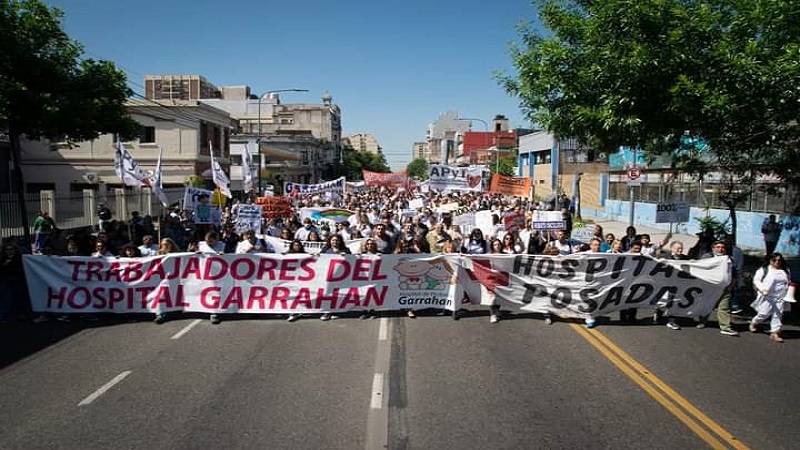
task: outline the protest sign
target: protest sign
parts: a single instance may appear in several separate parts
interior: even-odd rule
[[[293,209],[289,200],[281,197],[257,197],[255,203],[261,207],[263,216],[270,219],[279,218],[291,218],[293,215]]]
[[[241,233],[249,229],[251,230],[260,231],[261,227],[262,214],[262,210],[261,206],[253,204],[239,204],[237,207],[236,232]]]
[[[184,209],[193,211],[193,222],[197,224],[221,224],[221,212],[219,207],[212,205],[213,191],[191,187],[186,187],[184,195]]]
[[[429,175],[428,184],[429,188],[444,191],[481,191],[482,187],[482,170],[479,166],[471,167],[461,167],[441,165],[429,165]]]
[[[373,172],[366,170],[362,170],[362,176],[366,186],[397,188],[406,188],[409,184],[408,170],[405,169],[400,171],[388,173]]]
[[[561,212],[559,211],[542,211],[536,210],[532,212],[532,228],[535,230],[558,230],[566,228],[566,223]]]
[[[497,174],[493,174],[490,182],[489,193],[497,193],[512,196],[526,197],[530,197],[531,179],[526,177],[513,177]]]
[[[656,206],[656,214],[655,223],[680,223],[689,221],[690,205],[685,202],[669,202],[665,203],[658,203]]]

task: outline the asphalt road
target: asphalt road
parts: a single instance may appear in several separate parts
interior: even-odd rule
[[[425,313],[415,320],[399,316],[369,321],[346,317],[324,323],[311,316],[291,324],[277,318],[245,318],[216,325],[183,316],[161,325],[114,316],[97,322],[0,323],[0,449],[379,449],[435,449],[610,448],[617,449],[732,448],[795,449],[800,435],[800,327],[787,325],[784,344],[771,343],[765,334],[720,335],[716,328],[671,330],[645,323],[627,327],[603,320],[594,331],[559,320],[549,326],[533,314],[506,315],[498,324],[490,324],[485,311],[458,320]]]

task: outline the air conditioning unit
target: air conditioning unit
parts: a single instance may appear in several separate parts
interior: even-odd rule
[[[95,183],[99,181],[99,176],[95,173],[86,173],[82,176],[87,182],[91,183]]]

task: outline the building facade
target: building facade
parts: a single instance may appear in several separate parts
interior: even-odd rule
[[[143,169],[153,171],[160,154],[162,158],[162,182],[165,187],[183,186],[188,177],[208,175],[210,166],[210,148],[213,147],[215,157],[221,157],[221,164],[225,169],[228,164],[230,133],[234,125],[228,113],[200,102],[189,100],[177,100],[169,106],[145,100],[128,100],[126,106],[132,118],[143,126],[140,136],[123,144]],[[85,189],[99,190],[103,193],[110,189],[123,187],[120,178],[116,175],[114,165],[116,149],[116,137],[111,134],[104,134],[93,140],[78,142],[22,141],[22,166],[26,192],[35,193],[45,189],[59,193],[79,192]]]
[[[352,148],[354,150],[360,152],[367,152],[375,154],[382,154],[382,148],[375,137],[371,134],[367,133],[359,133],[347,135],[342,138],[343,146]]]
[[[220,86],[220,98],[202,100],[208,104],[227,111],[237,123],[232,138],[232,185],[234,190],[241,190],[246,169],[242,164],[244,151],[249,152],[255,167],[251,168],[254,180],[260,180],[261,192],[269,185],[281,186],[286,181],[305,183],[317,182],[329,175],[333,166],[341,160],[341,111],[328,92],[323,93],[320,104],[282,103],[278,93],[268,93],[261,95],[253,95],[248,86]]]
[[[198,75],[145,75],[145,98],[152,100],[196,100],[210,98],[219,98],[221,95],[221,90],[211,83],[202,76]]]

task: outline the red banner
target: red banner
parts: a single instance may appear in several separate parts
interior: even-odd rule
[[[255,203],[262,206],[262,216],[268,218],[291,218],[293,215],[292,205],[289,199],[281,197],[257,197]]]
[[[497,174],[493,174],[491,180],[489,190],[490,193],[498,193],[511,196],[528,197],[530,196],[531,180],[530,178],[522,177],[510,177]]]
[[[407,188],[409,184],[408,171],[409,170],[405,169],[397,172],[388,173],[370,172],[372,171],[362,170],[363,179],[366,186],[398,188],[402,187]]]

